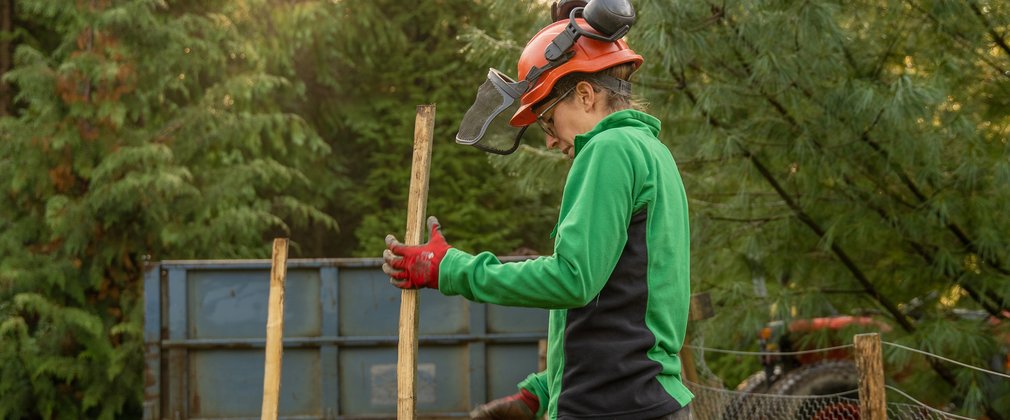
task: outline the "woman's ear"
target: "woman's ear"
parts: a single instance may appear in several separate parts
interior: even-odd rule
[[[579,81],[575,88],[575,96],[578,106],[587,112],[591,111],[597,100],[602,98],[590,83],[586,81]]]

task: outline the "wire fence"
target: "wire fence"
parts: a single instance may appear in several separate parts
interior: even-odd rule
[[[829,420],[860,419],[859,374],[851,352],[847,358],[829,358],[792,369],[758,372],[745,380],[734,390],[725,389],[720,381],[705,364],[704,353],[717,353],[757,357],[804,356],[819,353],[846,351],[852,349],[852,344],[810,350],[783,352],[754,352],[707,348],[702,345],[687,345],[699,356],[694,359],[700,377],[698,382],[685,382],[695,396],[692,412],[695,420],[729,420],[744,419],[767,420],[790,419]],[[924,404],[896,386],[884,385],[887,390],[904,398],[907,402],[888,401],[886,405],[887,419],[924,420],[972,419]],[[974,366],[899,344],[882,341],[882,345],[931,357],[988,374],[998,378],[1010,379],[1010,375]]]
[[[882,344],[909,351],[948,362],[966,368],[989,374],[993,376],[1002,377],[1010,380],[1010,375],[993,371],[986,369],[977,367],[964,363],[941,356],[895,343],[893,343],[882,341]]]
[[[767,420],[795,419],[840,420],[860,420],[860,410],[857,389],[830,395],[796,396],[746,393],[711,387],[688,381],[687,386],[695,395],[695,399],[692,403],[692,413],[695,420],[719,420],[742,419]],[[972,419],[941,411],[920,403],[912,404],[889,402],[887,406],[887,419],[906,420],[929,420]]]
[[[795,418],[808,419],[859,419],[858,399],[852,397],[858,393],[854,390],[832,395],[810,396],[794,396],[739,392],[687,382],[688,388],[696,395],[692,405],[692,412],[694,420],[753,419],[791,419]]]

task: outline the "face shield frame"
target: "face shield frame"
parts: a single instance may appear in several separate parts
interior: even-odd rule
[[[512,146],[505,148],[500,148],[481,143],[490,126],[502,116],[511,117],[510,113],[503,114],[504,111],[516,109],[522,95],[526,92],[528,85],[526,80],[517,82],[507,75],[497,69],[491,68],[488,72],[486,80],[478,90],[477,98],[474,104],[465,114],[455,140],[459,144],[473,146],[483,151],[496,154],[505,155],[510,154],[517,150],[526,126],[519,128]],[[506,124],[502,125],[503,129],[510,131],[508,125],[506,119]]]
[[[494,68],[489,69],[486,81],[479,87],[475,102],[464,116],[455,140],[459,144],[473,146],[485,152],[502,155],[507,155],[516,151],[521,143],[522,137],[530,124],[519,127],[511,127],[508,123],[512,113],[505,115],[505,124],[493,131],[506,131],[517,130],[510,147],[497,147],[489,141],[482,142],[495,121],[499,121],[506,110],[517,110],[523,94],[536,85],[536,81],[545,73],[564,64],[574,56],[572,49],[579,37],[583,36],[605,42],[615,42],[626,35],[635,19],[635,13],[628,0],[591,0],[586,7],[577,7],[571,10],[568,23],[564,30],[553,39],[544,52],[547,63],[541,67],[531,67],[524,80],[516,81],[504,73]],[[606,36],[582,27],[575,20],[579,17],[583,17],[592,29],[611,35]]]

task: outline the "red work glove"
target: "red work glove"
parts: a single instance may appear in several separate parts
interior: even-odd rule
[[[393,235],[387,235],[385,239],[387,248],[383,253],[384,262],[383,271],[390,276],[390,281],[394,286],[405,289],[413,289],[425,287],[438,289],[438,273],[439,265],[450,246],[441,234],[438,220],[433,216],[428,218],[427,223],[430,234],[428,243],[422,245],[410,246],[401,244]]]
[[[505,397],[497,399],[477,407],[469,414],[471,419],[492,420],[531,420],[535,419],[535,414],[539,408],[539,400],[535,395],[525,389],[521,389],[518,393]]]

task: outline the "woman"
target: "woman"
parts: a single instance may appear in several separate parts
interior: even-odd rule
[[[440,233],[437,220],[429,218],[430,240],[426,245],[404,246],[388,235],[384,269],[395,286],[405,288],[430,287],[477,302],[551,309],[548,342],[547,371],[528,376],[517,394],[480,406],[471,415],[476,418],[535,418],[545,414],[552,419],[623,419],[688,418],[692,395],[682,383],[679,353],[683,343],[689,304],[689,234],[687,201],[680,175],[669,150],[659,140],[660,121],[646,113],[632,109],[630,76],[644,61],[622,40],[610,42],[583,37],[577,39],[563,65],[549,67],[543,51],[565,30],[567,21],[560,21],[543,28],[527,45],[518,63],[521,80],[536,69],[548,68],[524,93],[510,124],[519,127],[536,123],[545,131],[547,147],[560,150],[574,160],[563,193],[558,222],[552,234],[556,242],[552,256],[505,264],[488,252],[472,255],[450,247]]]

